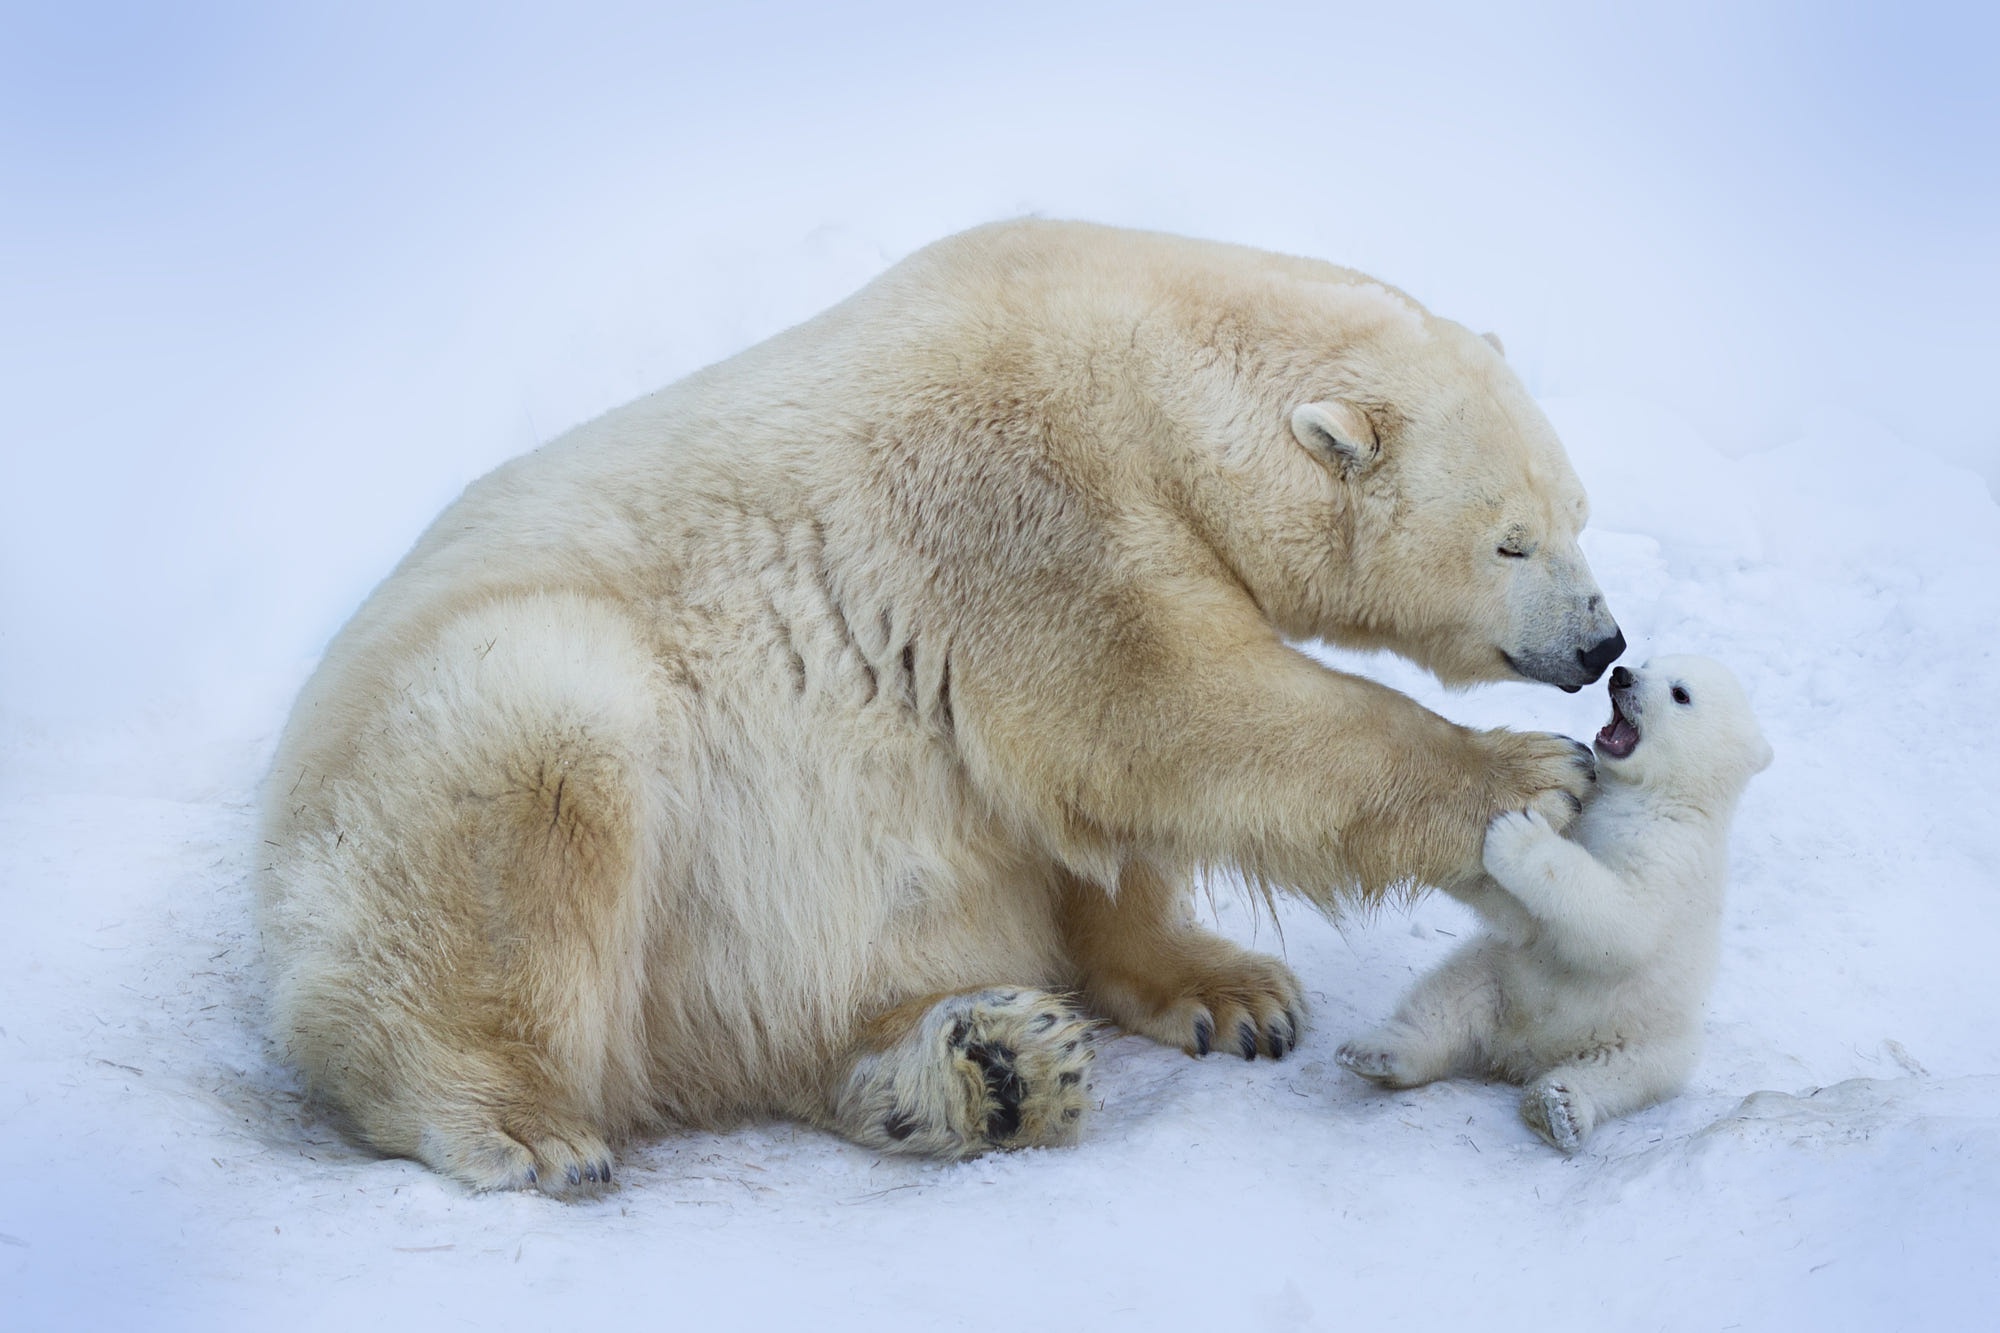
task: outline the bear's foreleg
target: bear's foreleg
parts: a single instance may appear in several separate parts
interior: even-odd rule
[[[1261,618],[1233,619],[1230,605],[1195,601],[1173,608],[1121,601],[1117,633],[1081,643],[1058,682],[997,670],[982,680],[977,657],[967,664],[963,706],[976,723],[968,770],[1022,815],[1040,823],[1047,846],[1070,868],[1108,883],[1132,852],[1176,871],[1216,865],[1234,867],[1258,882],[1293,889],[1326,906],[1419,883],[1452,889],[1479,877],[1485,826],[1498,811],[1535,807],[1562,821],[1580,810],[1596,776],[1591,751],[1566,737],[1461,728],[1377,683],[1326,669],[1281,643]]]
[[[1260,1054],[1280,1058],[1299,1044],[1307,1011],[1296,975],[1280,961],[1244,949],[1202,929],[1189,920],[1187,891],[1150,867],[1134,861],[1123,870],[1115,897],[1099,886],[1071,877],[1064,888],[1060,911],[1065,944],[1081,975],[1087,1007],[1127,1030],[1202,1057],[1214,1050],[1253,1059]]]
[[[1090,1096],[1088,1068],[1095,1055],[1092,1023],[1058,995],[1030,989],[990,988],[908,1001],[866,1023],[855,1047],[833,1076],[824,1121],[828,1127],[861,1144],[884,1151],[958,1159],[996,1150],[1075,1143]]]

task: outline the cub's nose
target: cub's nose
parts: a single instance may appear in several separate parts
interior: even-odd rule
[[[1588,678],[1593,680],[1625,651],[1627,644],[1622,632],[1614,629],[1614,634],[1587,650],[1578,649],[1578,661],[1588,674]]]
[[[1611,676],[1611,688],[1616,689],[1625,689],[1630,687],[1634,679],[1632,673],[1627,669],[1621,666],[1613,669]]]

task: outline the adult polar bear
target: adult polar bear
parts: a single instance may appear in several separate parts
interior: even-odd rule
[[[1560,737],[1458,728],[1386,688],[1322,668],[1285,643],[1306,636],[1405,654],[1450,683],[1526,677],[1574,689],[1595,679],[1624,646],[1575,543],[1586,501],[1558,442],[1494,347],[1359,274],[1311,261],[1148,234],[1033,221],[985,227],[927,248],[823,315],[497,469],[447,510],[337,637],[297,705],[268,781],[261,897],[275,1029],[317,1093],[366,1141],[481,1187],[590,1188],[611,1178],[610,1143],[638,1129],[790,1114],[885,1148],[950,1156],[1073,1139],[1085,1104],[1085,1010],[1188,1051],[1281,1054],[1299,1037],[1300,989],[1287,968],[1198,930],[1186,917],[1190,875],[1218,864],[1327,903],[1408,882],[1474,883],[1490,817],[1534,807],[1564,823],[1594,776],[1585,750]]]

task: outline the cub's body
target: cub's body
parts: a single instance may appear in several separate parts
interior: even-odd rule
[[[1613,676],[1614,721],[1599,735],[1600,789],[1565,839],[1536,812],[1501,814],[1490,827],[1484,853],[1490,883],[1467,896],[1489,929],[1413,988],[1388,1026],[1342,1046],[1339,1061],[1361,1075],[1398,1087],[1460,1074],[1489,1074],[1527,1085],[1522,1112],[1535,1128],[1567,1152],[1579,1148],[1596,1124],[1662,1100],[1683,1086],[1699,1052],[1701,1009],[1716,970],[1731,818],[1744,785],[1771,757],[1734,677],[1705,658],[1670,657]]]

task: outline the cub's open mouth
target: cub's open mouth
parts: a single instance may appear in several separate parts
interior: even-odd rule
[[[1613,712],[1612,719],[1596,734],[1595,743],[1598,749],[1613,758],[1623,758],[1629,756],[1640,742],[1640,733],[1637,727],[1624,713],[1614,692],[1611,699]]]

